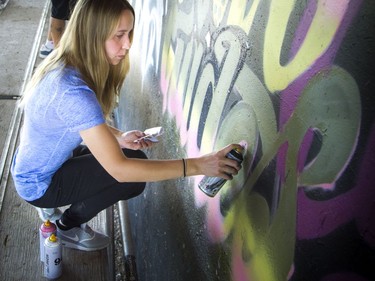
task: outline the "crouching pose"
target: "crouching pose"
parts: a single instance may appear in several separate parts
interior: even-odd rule
[[[143,132],[137,130],[122,132],[108,125],[106,121],[111,113],[129,68],[128,52],[132,44],[135,14],[131,5],[125,0],[78,0],[58,47],[40,64],[26,88],[21,105],[24,109],[24,119],[21,132],[20,142],[13,159],[11,170],[17,192],[19,196],[37,208],[42,218],[57,216],[58,234],[65,246],[87,251],[105,248],[109,243],[108,237],[91,229],[86,223],[104,209],[121,200],[127,200],[142,193],[146,182],[166,180],[186,176],[202,175],[215,176],[229,179],[241,169],[237,162],[224,156],[239,144],[231,144],[216,152],[195,158],[164,160],[149,160],[141,150],[149,147],[153,144],[146,140],[134,141],[144,136]],[[61,206],[70,206],[62,214],[57,210]]]

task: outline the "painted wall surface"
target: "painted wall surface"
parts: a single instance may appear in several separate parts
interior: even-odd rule
[[[139,278],[143,281],[209,280],[262,281],[287,280],[356,281],[375,280],[375,107],[374,66],[375,2],[371,0],[274,0],[262,1],[231,0],[132,0],[136,13],[135,40],[131,50],[131,71],[123,88],[117,115],[121,129],[144,129],[155,126],[163,126],[166,132],[159,144],[147,152],[150,158],[194,157],[209,152],[233,142],[239,142],[246,146],[246,154],[240,174],[226,184],[214,198],[207,197],[197,186],[201,177],[150,183],[143,194],[129,202]]]

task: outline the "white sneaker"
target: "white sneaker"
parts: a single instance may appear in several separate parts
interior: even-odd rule
[[[53,48],[49,49],[51,48],[49,48],[44,44],[43,44],[40,49],[39,52],[39,57],[44,59],[45,58],[53,51]]]
[[[52,222],[54,222],[59,219],[61,218],[62,214],[61,210],[57,208],[42,208],[34,207],[37,209],[40,219],[44,222],[48,220]]]
[[[62,230],[57,226],[57,236],[61,239],[62,245],[68,248],[76,249],[86,251],[91,251],[100,250],[106,248],[109,244],[109,237],[93,230],[86,224],[82,224],[81,227],[75,227],[69,230]]]

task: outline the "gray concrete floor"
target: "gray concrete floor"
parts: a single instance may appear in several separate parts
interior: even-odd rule
[[[44,280],[42,273],[42,265],[39,260],[38,226],[42,223],[33,207],[19,198],[15,191],[9,172],[9,160],[12,156],[12,149],[17,143],[17,123],[21,123],[22,115],[16,108],[16,99],[28,78],[27,73],[29,68],[31,73],[35,65],[39,63],[41,59],[34,60],[36,51],[39,50],[38,31],[42,42],[46,39],[49,11],[49,0],[9,0],[4,8],[0,10],[0,137],[0,148],[1,152],[0,171],[1,180],[0,193],[0,280],[4,281],[25,280]],[[63,249],[63,276],[58,280],[110,280],[111,276],[109,272],[108,254],[106,250],[91,252],[84,252],[67,249]],[[93,228],[105,232],[105,212],[101,212],[90,224]],[[43,14],[46,19],[43,23]]]

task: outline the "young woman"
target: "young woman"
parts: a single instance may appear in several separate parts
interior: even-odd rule
[[[214,153],[195,158],[167,160],[149,160],[141,150],[150,147],[151,143],[145,140],[135,141],[145,135],[139,130],[122,132],[108,125],[105,120],[112,112],[115,102],[129,68],[128,52],[132,43],[134,28],[134,10],[126,0],[78,0],[58,47],[41,63],[27,86],[22,103],[24,107],[24,121],[21,133],[20,144],[15,154],[12,165],[12,174],[18,194],[25,200],[36,207],[53,209],[62,206],[71,205],[57,221],[58,233],[65,246],[88,251],[105,248],[108,243],[108,237],[89,228],[86,223],[104,209],[119,201],[135,197],[143,192],[146,182],[166,180],[186,176],[202,175],[215,176],[230,179],[232,174],[237,174],[240,167],[237,162],[224,156],[239,144],[232,144]]]

